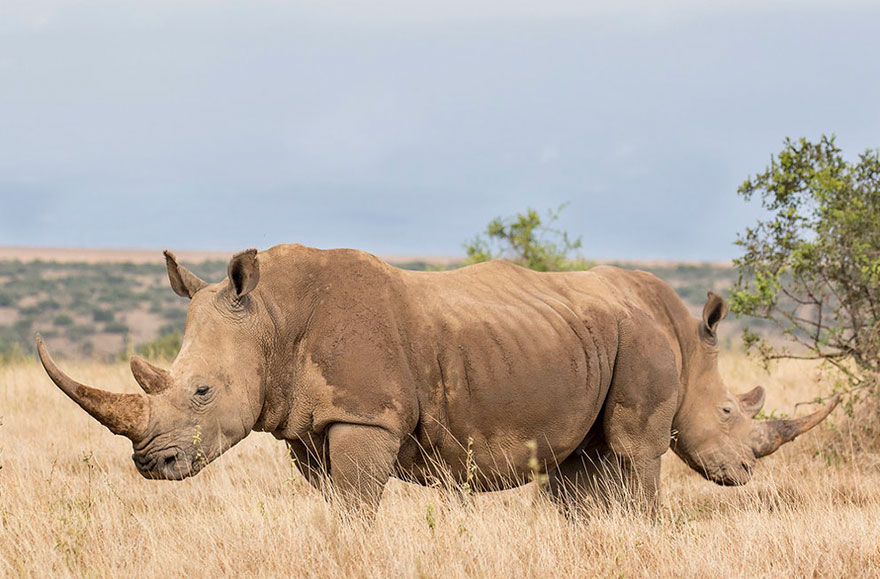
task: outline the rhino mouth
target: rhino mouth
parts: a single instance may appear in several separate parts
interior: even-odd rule
[[[153,480],[182,480],[196,475],[205,467],[226,451],[231,446],[224,440],[218,447],[208,448],[197,446],[188,447],[188,445],[181,446],[173,445],[157,449],[135,449],[132,459],[139,473],[145,478]]]
[[[135,452],[131,457],[139,473],[145,478],[153,480],[182,480],[195,475],[207,464],[208,460],[193,460],[189,454],[179,447],[173,447],[162,450],[146,453]]]
[[[751,480],[752,472],[752,466],[744,462],[737,468],[730,468],[726,466],[722,466],[717,469],[699,469],[698,472],[703,475],[706,479],[720,486],[728,487],[741,486],[747,483]]]

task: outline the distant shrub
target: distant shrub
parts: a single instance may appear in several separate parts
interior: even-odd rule
[[[25,336],[32,331],[33,324],[33,320],[29,318],[23,318],[16,321],[13,325],[14,330],[21,336]]]
[[[57,326],[71,326],[74,322],[73,318],[66,314],[60,314],[53,319],[53,324]]]
[[[106,310],[102,309],[93,309],[93,320],[96,322],[110,322],[114,321],[114,317],[115,315],[113,311]]]
[[[436,268],[434,265],[425,261],[419,260],[415,260],[417,261],[412,261],[393,263],[394,266],[402,269],[416,271],[430,271]]]
[[[180,333],[179,326],[174,324],[166,324],[159,328],[159,335],[164,336],[175,333]]]
[[[58,310],[62,305],[57,301],[51,298],[50,298],[39,301],[36,306],[41,311]]]
[[[178,331],[174,331],[158,338],[150,342],[143,344],[136,349],[137,353],[148,358],[152,358],[173,359],[179,351],[181,346],[181,335]]]
[[[105,332],[113,334],[126,334],[129,330],[128,326],[124,323],[116,321],[112,321],[105,324],[104,329]]]
[[[15,302],[14,303],[13,297],[9,294],[5,292],[0,292],[0,307],[9,307],[13,306]]]
[[[92,335],[97,331],[92,325],[73,325],[68,327],[66,332],[66,336],[73,341],[77,342],[88,336]]]
[[[683,285],[674,288],[677,293],[683,300],[695,303],[699,303],[705,300],[707,289],[704,282],[704,284],[690,285]]]
[[[167,309],[162,312],[162,317],[166,320],[179,323],[185,321],[186,317],[186,312],[180,309],[175,308],[173,309]]]
[[[20,345],[17,341],[12,343],[0,344],[0,362],[7,364],[21,362],[27,360],[29,357],[25,350]]]

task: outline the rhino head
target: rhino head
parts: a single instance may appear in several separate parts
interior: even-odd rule
[[[689,466],[708,479],[721,485],[740,485],[750,481],[752,468],[758,459],[773,453],[781,446],[819,424],[835,407],[839,401],[839,394],[832,397],[822,408],[810,415],[793,420],[753,420],[764,404],[765,392],[761,385],[743,394],[735,395],[727,389],[718,371],[717,327],[728,312],[728,305],[722,297],[710,292],[700,322],[688,332],[691,338],[682,340],[682,394],[673,425],[675,431],[672,448]]]
[[[128,437],[133,443],[133,460],[139,472],[146,478],[178,480],[191,476],[247,435],[257,421],[262,406],[262,378],[265,373],[265,332],[259,325],[261,302],[252,292],[260,281],[256,249],[251,249],[235,255],[229,263],[227,280],[210,286],[177,262],[173,254],[165,252],[171,286],[176,293],[191,300],[181,349],[169,370],[159,368],[138,357],[131,358],[131,371],[145,394],[111,393],[76,382],[60,370],[52,360],[41,337],[37,335],[37,347],[42,364],[55,384],[86,411],[114,433]]]

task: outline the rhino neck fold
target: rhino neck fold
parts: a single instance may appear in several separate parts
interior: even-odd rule
[[[295,251],[284,248],[273,248],[270,252],[278,251],[275,260],[264,260],[261,265],[263,283],[272,283],[268,280],[279,280],[270,291],[263,291],[265,311],[271,322],[272,333],[263,343],[265,369],[259,392],[259,405],[253,430],[271,433],[279,438],[285,438],[285,433],[300,426],[302,410],[301,389],[306,343],[309,328],[316,316],[322,294],[320,290],[326,291],[329,285],[324,278],[322,264],[314,262],[322,254],[316,250],[294,246]],[[275,268],[283,269],[284,275],[271,275]]]
[[[658,292],[651,296],[641,296],[644,308],[657,320],[661,322],[660,326],[675,357],[676,369],[679,380],[677,408],[673,421],[673,429],[679,433],[687,429],[685,417],[687,413],[686,409],[694,396],[699,396],[699,392],[693,390],[700,385],[690,383],[689,377],[693,363],[693,357],[700,355],[699,335],[696,329],[699,322],[691,313],[670,287],[664,285],[654,289]]]

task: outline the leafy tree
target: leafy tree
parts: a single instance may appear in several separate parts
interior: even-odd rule
[[[854,163],[845,160],[833,137],[823,136],[816,144],[803,139],[796,142],[786,139],[783,149],[764,171],[746,180],[737,191],[748,201],[758,195],[769,216],[741,234],[736,242],[745,253],[734,261],[740,276],[730,297],[733,311],[773,322],[790,340],[790,346],[774,347],[749,329],[745,331],[746,346],[766,362],[779,358],[819,359],[835,365],[849,377],[851,387],[869,385],[880,368],[880,151],[867,149]]]
[[[535,209],[527,208],[526,212],[507,218],[496,218],[489,222],[485,232],[464,245],[467,255],[467,263],[472,264],[497,259],[506,259],[523,266],[538,271],[566,271],[587,269],[591,265],[580,256],[570,258],[569,253],[581,248],[582,244],[580,236],[572,241],[567,232],[551,227],[567,204],[563,204],[555,210],[549,210],[545,221]]]

